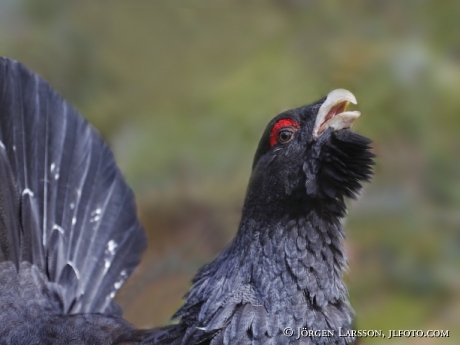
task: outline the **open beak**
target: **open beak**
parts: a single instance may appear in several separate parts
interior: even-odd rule
[[[356,98],[350,91],[343,89],[336,89],[328,94],[326,99],[319,109],[317,115],[313,135],[316,138],[320,136],[326,129],[331,128],[335,131],[345,128],[350,128],[354,122],[360,115],[360,111],[345,111],[350,103],[357,104]]]

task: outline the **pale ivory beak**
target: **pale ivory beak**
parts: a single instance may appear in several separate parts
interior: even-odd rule
[[[350,128],[354,122],[360,115],[360,111],[345,111],[349,103],[357,104],[356,98],[350,91],[343,89],[336,89],[328,94],[325,101],[320,108],[317,115],[313,132],[313,136],[316,138],[327,129],[331,128],[335,131],[345,128]]]

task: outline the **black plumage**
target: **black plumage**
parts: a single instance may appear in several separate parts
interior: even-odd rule
[[[121,318],[121,310],[113,300],[116,292],[135,268],[146,245],[145,234],[137,218],[134,197],[116,165],[111,152],[98,133],[41,78],[16,61],[0,58],[0,328],[0,344],[111,344],[139,341],[141,333]]]
[[[349,102],[357,102],[349,91],[339,89],[330,93],[328,97],[310,105],[287,111],[275,117],[268,125],[260,141],[254,160],[253,167],[237,235],[221,255],[198,272],[184,304],[172,317],[179,322],[160,330],[154,330],[144,344],[264,344],[351,344],[354,337],[341,336],[351,330],[353,313],[348,301],[346,288],[342,280],[342,272],[346,267],[346,260],[341,240],[345,237],[341,222],[346,212],[345,198],[355,198],[361,187],[362,182],[370,179],[373,163],[369,140],[348,129],[360,113],[345,111]],[[298,336],[299,328],[314,331],[332,331],[326,336]],[[283,330],[290,326],[295,333],[291,336],[284,335]]]
[[[348,129],[356,118],[356,113],[346,111],[347,102],[354,102],[354,96],[346,90],[336,90],[318,102],[282,113],[268,124],[257,149],[238,233],[221,255],[198,272],[184,304],[173,316],[179,323],[160,329],[138,331],[122,319],[120,310],[112,300],[116,292],[138,263],[145,244],[145,236],[137,219],[133,195],[125,183],[107,146],[91,126],[40,78],[13,60],[0,58],[0,218],[0,344],[115,344],[141,342],[147,344],[350,344],[355,339],[342,335],[352,328],[352,314],[342,276],[346,261],[341,241],[344,236],[341,220],[346,212],[345,198],[355,198],[361,187],[361,182],[370,180],[373,155],[370,150],[370,141]],[[314,335],[298,337],[298,330],[303,328],[313,331],[331,331],[327,337]],[[282,333],[289,326],[295,331],[291,337]]]

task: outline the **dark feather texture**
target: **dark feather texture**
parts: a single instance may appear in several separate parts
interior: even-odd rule
[[[214,345],[231,344],[351,344],[355,339],[339,336],[339,330],[344,334],[352,328],[352,311],[348,302],[346,288],[342,281],[342,272],[347,266],[341,241],[345,236],[340,222],[346,211],[345,198],[355,198],[361,187],[361,183],[370,179],[373,163],[369,140],[347,129],[334,130],[330,127],[317,137],[313,135],[316,117],[324,99],[310,105],[288,111],[277,116],[268,124],[257,149],[238,233],[232,242],[217,259],[202,268],[194,278],[192,287],[186,296],[186,301],[173,317],[179,320],[179,324],[155,331],[144,343],[184,345],[210,344]],[[313,331],[330,331],[329,336],[308,335],[299,337],[298,330],[304,328]],[[282,332],[289,326],[295,333],[288,337]],[[284,133],[276,132],[281,126]]]
[[[12,306],[1,310],[0,333],[3,344],[74,344],[95,344],[94,339],[104,339],[103,343],[110,343],[122,334],[121,330],[132,331],[132,327],[119,318],[120,310],[113,301],[115,294],[140,261],[140,256],[146,244],[145,235],[137,219],[134,197],[116,165],[110,150],[96,131],[42,79],[19,63],[3,57],[0,62],[0,197],[0,304]],[[17,321],[35,326],[35,331],[10,330]],[[29,286],[30,292],[20,289],[17,284]],[[85,316],[63,316],[83,313],[93,313]],[[114,316],[109,318],[95,313]],[[30,331],[30,340],[26,335]]]

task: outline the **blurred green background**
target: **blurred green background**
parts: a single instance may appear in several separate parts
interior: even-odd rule
[[[456,1],[194,1],[124,1],[0,0],[0,54],[15,58],[41,74],[101,132],[113,149],[119,165],[137,196],[140,216],[150,239],[142,264],[117,297],[129,321],[141,327],[165,325],[178,307],[195,271],[218,254],[236,232],[254,150],[267,121],[281,111],[315,101],[337,87],[349,89],[356,95],[362,115],[354,130],[373,139],[378,158],[374,179],[357,202],[351,202],[346,225],[350,271],[346,278],[359,329],[435,329],[450,330],[450,339],[363,339],[364,344],[459,344],[460,336],[460,2]]]

